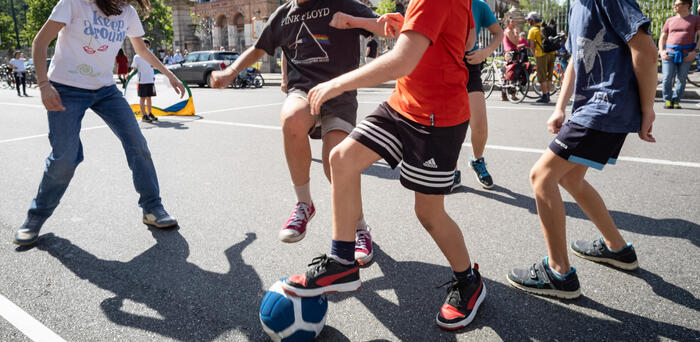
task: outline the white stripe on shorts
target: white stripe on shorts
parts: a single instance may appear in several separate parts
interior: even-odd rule
[[[454,183],[452,181],[445,183],[431,183],[422,181],[409,176],[404,172],[404,169],[401,169],[401,176],[405,179],[413,183],[433,188],[445,188],[450,186]]]
[[[389,148],[391,150],[388,152],[395,152],[395,155],[398,156],[397,163],[402,159],[403,154],[402,149],[394,145],[390,140],[385,137],[380,133],[376,131],[372,130],[372,128],[361,124],[355,128],[366,136],[371,136],[376,138],[380,140],[386,144],[385,148]]]
[[[389,152],[394,159],[395,163],[397,164],[401,161],[402,157],[398,155],[397,154],[391,147],[384,142],[377,138],[373,136],[359,125],[353,130],[356,131],[365,137],[376,143],[382,147],[388,152]]]
[[[394,136],[377,126],[372,124],[368,121],[364,121],[357,125],[357,127],[364,129],[365,132],[374,136],[378,138],[386,143],[393,148],[397,155],[402,156],[402,146],[401,141],[397,142],[397,140]]]
[[[454,170],[452,171],[431,171],[419,168],[402,162],[402,167],[406,166],[405,167],[414,172],[421,173],[430,176],[454,176]]]
[[[452,175],[448,176],[441,176],[437,177],[433,176],[428,176],[420,174],[411,170],[411,168],[416,168],[410,166],[402,161],[401,166],[401,176],[410,181],[414,183],[422,185],[427,187],[438,188],[444,188],[452,185],[454,180],[454,171],[448,172]]]
[[[388,132],[382,128],[373,123],[366,120],[364,120],[360,123],[371,127],[373,129],[371,130],[376,130],[382,133],[389,138],[394,141],[399,148],[402,149],[402,144],[400,140],[396,137]]]

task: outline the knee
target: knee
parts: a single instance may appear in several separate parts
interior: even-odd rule
[[[307,118],[305,118],[302,111],[292,111],[294,112],[283,114],[281,118],[283,134],[287,137],[305,137],[308,133],[310,127],[309,126]]]
[[[547,183],[547,179],[546,172],[540,168],[536,165],[531,169],[529,177],[530,181],[531,187],[535,193],[537,193],[544,189]]]
[[[353,166],[353,161],[348,156],[347,152],[343,150],[342,146],[338,145],[331,149],[329,156],[329,163],[331,170],[332,174],[351,173],[357,173],[362,172],[357,170]]]
[[[82,156],[77,156],[74,158],[69,158],[63,157],[55,158],[53,155],[46,159],[46,168],[48,173],[50,173],[55,180],[61,182],[68,182],[73,177],[75,170],[80,162],[83,160]]]
[[[436,218],[439,213],[427,209],[418,205],[414,206],[414,211],[417,218],[426,231],[430,232],[434,230],[436,226],[435,221],[436,223]]]

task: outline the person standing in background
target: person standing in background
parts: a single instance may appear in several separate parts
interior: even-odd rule
[[[22,51],[15,51],[13,60],[12,58],[9,63],[12,69],[16,88],[18,96],[21,97],[22,95],[20,92],[20,86],[21,84],[24,96],[29,96],[26,92],[26,73],[25,60],[22,56]]]
[[[677,15],[667,19],[663,27],[658,43],[658,47],[662,61],[663,85],[662,91],[665,109],[681,109],[680,102],[685,89],[688,71],[700,48],[700,40],[696,40],[700,27],[700,16],[690,15],[690,9],[692,5],[692,0],[675,0],[673,9]],[[675,89],[671,90],[675,81]]]
[[[377,57],[378,51],[378,44],[373,35],[369,35],[371,36],[368,36],[369,41],[366,45],[366,52],[365,56],[366,63],[368,63],[372,61]]]
[[[120,49],[116,56],[117,72],[118,77],[123,86],[127,85],[126,84],[127,78],[129,70],[128,59],[123,50],[124,49]]]

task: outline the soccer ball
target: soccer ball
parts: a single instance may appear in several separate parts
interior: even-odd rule
[[[278,281],[267,291],[262,300],[259,316],[264,331],[270,336],[273,341],[311,341],[320,333],[324,326],[327,312],[328,304],[327,299],[325,295],[307,298],[294,297],[284,292],[282,284],[284,279]]]

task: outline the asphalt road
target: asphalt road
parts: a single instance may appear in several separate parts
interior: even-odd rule
[[[283,154],[278,114],[284,97],[276,87],[236,90],[192,89],[199,117],[165,117],[157,124],[141,124],[157,168],[165,207],[180,220],[178,230],[155,230],[143,225],[124,154],[116,137],[93,112],[85,116],[82,135],[85,157],[59,207],[44,227],[39,245],[29,250],[16,249],[10,235],[21,224],[40,179],[49,149],[46,118],[36,90],[30,90],[31,98],[18,99],[11,90],[0,91],[0,309],[0,341],[26,341],[33,328],[9,322],[23,312],[66,341],[258,341],[267,339],[256,316],[264,291],[283,276],[302,271],[314,256],[328,251],[330,243],[330,187],[320,165],[320,142],[313,141],[312,189],[317,211],[304,241],[290,245],[277,241],[277,231],[286,220],[295,200]],[[522,293],[508,286],[504,276],[511,267],[526,267],[546,254],[527,172],[553,137],[544,128],[552,107],[489,101],[490,138],[485,157],[497,186],[492,190],[482,190],[467,167],[469,147],[462,150],[463,187],[446,199],[448,210],[462,229],[473,261],[479,263],[488,295],[471,326],[455,332],[443,332],[433,323],[446,291],[435,287],[451,277],[445,259],[412,213],[413,195],[398,184],[398,172],[379,162],[367,170],[363,177],[364,213],[374,232],[376,262],[362,271],[363,289],[350,295],[332,295],[327,322],[319,341],[479,341],[664,340],[699,341],[700,331],[700,110],[691,102],[682,110],[665,110],[657,103],[656,144],[647,144],[630,134],[617,165],[589,173],[588,180],[599,190],[625,238],[636,246],[642,268],[636,272],[622,272],[570,256],[579,273],[584,296],[574,301],[553,300]],[[566,193],[568,240],[597,238],[600,234]],[[360,91],[360,117],[368,114],[390,94],[386,88]],[[21,311],[11,310],[5,300],[14,303]]]

